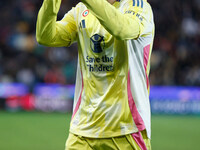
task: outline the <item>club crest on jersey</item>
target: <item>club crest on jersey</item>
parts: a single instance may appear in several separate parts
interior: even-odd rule
[[[85,17],[89,14],[89,10],[85,10],[82,14],[83,17]]]
[[[105,44],[104,37],[97,34],[93,35],[90,39],[90,46],[93,52],[96,53],[101,53],[103,50],[105,46]]]

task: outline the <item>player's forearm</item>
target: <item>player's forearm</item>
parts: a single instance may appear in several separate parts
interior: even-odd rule
[[[70,41],[70,39],[67,33],[66,33],[63,38],[63,35],[60,35],[59,30],[62,30],[62,28],[57,22],[56,24],[57,16],[61,3],[61,0],[44,0],[43,4],[39,12],[37,20],[36,35],[37,42],[43,45],[50,46],[64,46],[69,45]],[[65,38],[66,43],[64,45],[63,39]]]
[[[139,20],[134,19],[127,15],[125,15],[118,11],[115,7],[110,4],[105,0],[82,0],[82,2],[86,5],[88,9],[92,11],[93,13],[104,27],[108,30],[108,32],[119,39],[123,40],[126,39],[134,39],[138,37],[140,33],[140,25],[138,21]]]

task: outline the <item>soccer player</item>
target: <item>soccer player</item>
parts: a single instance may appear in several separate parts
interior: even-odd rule
[[[37,22],[37,29],[36,36],[39,43],[44,45],[57,47],[62,46],[69,46],[74,42],[78,42],[78,61],[73,113],[70,126],[70,131],[68,139],[66,143],[66,150],[88,150],[92,149],[107,150],[113,149],[128,150],[151,150],[150,138],[151,134],[150,123],[149,84],[148,76],[150,65],[150,58],[154,35],[154,26],[153,15],[150,4],[145,0],[82,0],[77,6],[73,8],[65,15],[61,21],[57,21],[57,14],[61,4],[61,0],[44,0],[43,4],[39,12]]]

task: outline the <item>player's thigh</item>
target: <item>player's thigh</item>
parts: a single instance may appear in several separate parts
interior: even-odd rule
[[[131,141],[126,137],[130,137],[127,135],[119,137],[114,137],[112,138],[113,144],[115,147],[113,150],[140,150],[137,148],[139,148],[137,144],[131,143]]]
[[[85,140],[85,139],[79,136],[69,133],[69,135],[67,141],[66,140],[65,150],[92,150],[92,149],[89,145]]]
[[[98,138],[100,139],[92,138],[85,138],[86,140],[92,148],[92,149],[97,150],[135,150],[135,149],[130,143],[127,139],[125,135],[123,136],[116,137],[110,138]]]
[[[144,131],[135,133],[134,134],[126,135],[126,137],[129,142],[132,146],[133,148],[134,146],[134,150],[151,150],[151,146],[150,139],[147,137],[145,129]]]
[[[144,131],[141,131],[141,134],[145,143],[147,150],[151,150],[151,141],[147,136],[146,130],[142,130]]]

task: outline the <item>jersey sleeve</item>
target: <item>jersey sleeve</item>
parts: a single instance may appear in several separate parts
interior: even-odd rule
[[[36,33],[36,38],[38,42],[39,43],[46,46],[60,47],[63,46],[69,46],[75,41],[76,41],[77,32],[77,28],[76,23],[74,19],[75,8],[72,8],[64,17],[61,21],[57,21],[57,15],[61,4],[61,0],[44,0],[43,4],[39,12],[37,20]]]
[[[82,0],[82,2],[86,5],[89,10],[91,10],[96,17],[100,22],[107,30],[109,32],[118,39],[122,40],[137,39],[142,31],[143,28],[140,20],[137,16],[136,10],[134,7],[127,7],[128,10],[124,9],[124,13],[122,13],[113,6],[110,4],[105,0]],[[125,12],[129,10],[134,10],[135,14],[127,13]],[[128,6],[130,5],[128,0],[127,4]]]

